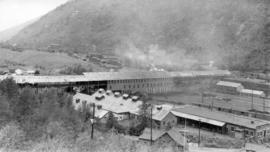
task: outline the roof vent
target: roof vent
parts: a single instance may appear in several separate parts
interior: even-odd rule
[[[107,94],[108,96],[112,94],[112,91],[111,90],[107,90],[106,92],[106,96]]]
[[[102,88],[101,88],[98,90],[98,94],[99,92],[100,94],[105,92],[106,91]]]
[[[137,96],[133,96],[132,99],[132,101],[136,102],[137,100],[138,102],[139,97]]]
[[[104,95],[98,95],[94,98],[97,100],[101,100],[105,98]]]
[[[122,95],[118,92],[115,92],[114,95],[116,97],[118,97]]]
[[[123,99],[127,100],[129,96],[128,94],[123,94]]]

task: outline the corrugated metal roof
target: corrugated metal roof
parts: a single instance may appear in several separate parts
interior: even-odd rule
[[[185,107],[173,109],[172,112],[174,114],[178,112],[178,113],[187,114],[187,116],[191,116],[190,115],[199,117],[207,119],[211,119],[213,121],[222,122],[236,125],[241,126],[248,127],[246,128],[256,129],[256,127],[268,124],[269,126],[270,124],[270,122],[254,118],[243,116],[236,115],[218,111],[212,110],[214,111],[212,111],[208,109],[199,107],[191,106],[183,106]]]
[[[234,87],[238,88],[236,87],[242,87],[242,84],[233,82],[225,81],[219,81],[217,84],[217,85],[222,86]]]

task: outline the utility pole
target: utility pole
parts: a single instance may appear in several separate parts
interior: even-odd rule
[[[153,108],[151,104],[150,118],[151,123],[150,121],[150,128],[151,126],[150,131],[150,143],[152,146],[152,141],[153,143],[152,138],[152,112]]]
[[[265,97],[263,97],[263,112],[266,112],[266,104]]]
[[[200,119],[199,122],[199,135],[198,144],[198,148],[200,145],[201,139],[200,135],[201,137],[200,133],[201,121]]]
[[[185,152],[186,144],[186,119],[185,117],[185,122],[184,127],[185,125],[184,134],[184,152]]]
[[[213,99],[213,95],[211,98],[211,112],[213,109],[214,104]]]
[[[201,101],[203,104],[204,100],[204,93],[202,91],[201,97]]]
[[[92,114],[91,127],[92,125],[91,130],[91,139],[93,139],[94,131],[94,127],[95,113],[95,103],[93,103],[93,113]]]
[[[252,106],[251,104],[251,110],[254,110],[254,105],[253,101],[254,103],[253,98],[253,88],[252,90],[252,104],[251,102]]]

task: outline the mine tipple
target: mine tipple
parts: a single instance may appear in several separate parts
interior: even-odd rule
[[[126,92],[143,91],[141,92],[155,93],[170,92],[174,84],[174,79],[186,79],[184,78],[190,79],[203,78],[222,77],[229,76],[231,73],[225,70],[215,70],[211,71],[192,71],[170,72],[160,71],[128,72],[93,72],[85,73],[82,75],[72,75],[50,76],[10,76],[12,78],[16,81],[16,83],[22,86],[47,87],[68,86],[73,87],[80,86],[84,86],[89,87],[95,90],[99,88],[108,89],[116,91]],[[7,78],[8,76],[1,76],[0,80]]]

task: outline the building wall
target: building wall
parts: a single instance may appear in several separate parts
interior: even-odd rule
[[[239,94],[239,90],[243,89],[241,88],[243,87],[233,87],[225,86],[217,85],[216,88],[217,92],[219,92],[229,94]]]
[[[129,119],[129,113],[120,113],[122,114],[113,113],[114,117],[119,121]]]
[[[240,126],[235,125],[231,124],[227,124],[226,127],[227,134],[237,138],[242,138],[250,136],[254,136],[256,131],[255,129],[251,129]],[[239,131],[240,130],[242,131]]]
[[[249,93],[240,93],[240,96],[249,97],[253,97],[251,96],[256,97],[265,97],[265,94],[257,95],[259,94],[253,94],[253,95]]]
[[[269,138],[270,136],[270,124],[268,125],[260,126],[256,128],[256,137],[259,138]]]
[[[138,92],[155,93],[163,93],[170,92],[172,89],[174,85],[173,80],[172,78],[162,78],[158,79],[142,79],[124,80],[116,80],[108,81],[108,87],[106,87],[110,90],[116,90],[128,93],[135,92],[140,91]]]
[[[173,127],[174,126],[177,124],[177,118],[170,112],[160,123],[159,127],[161,128],[165,128],[169,126]]]

